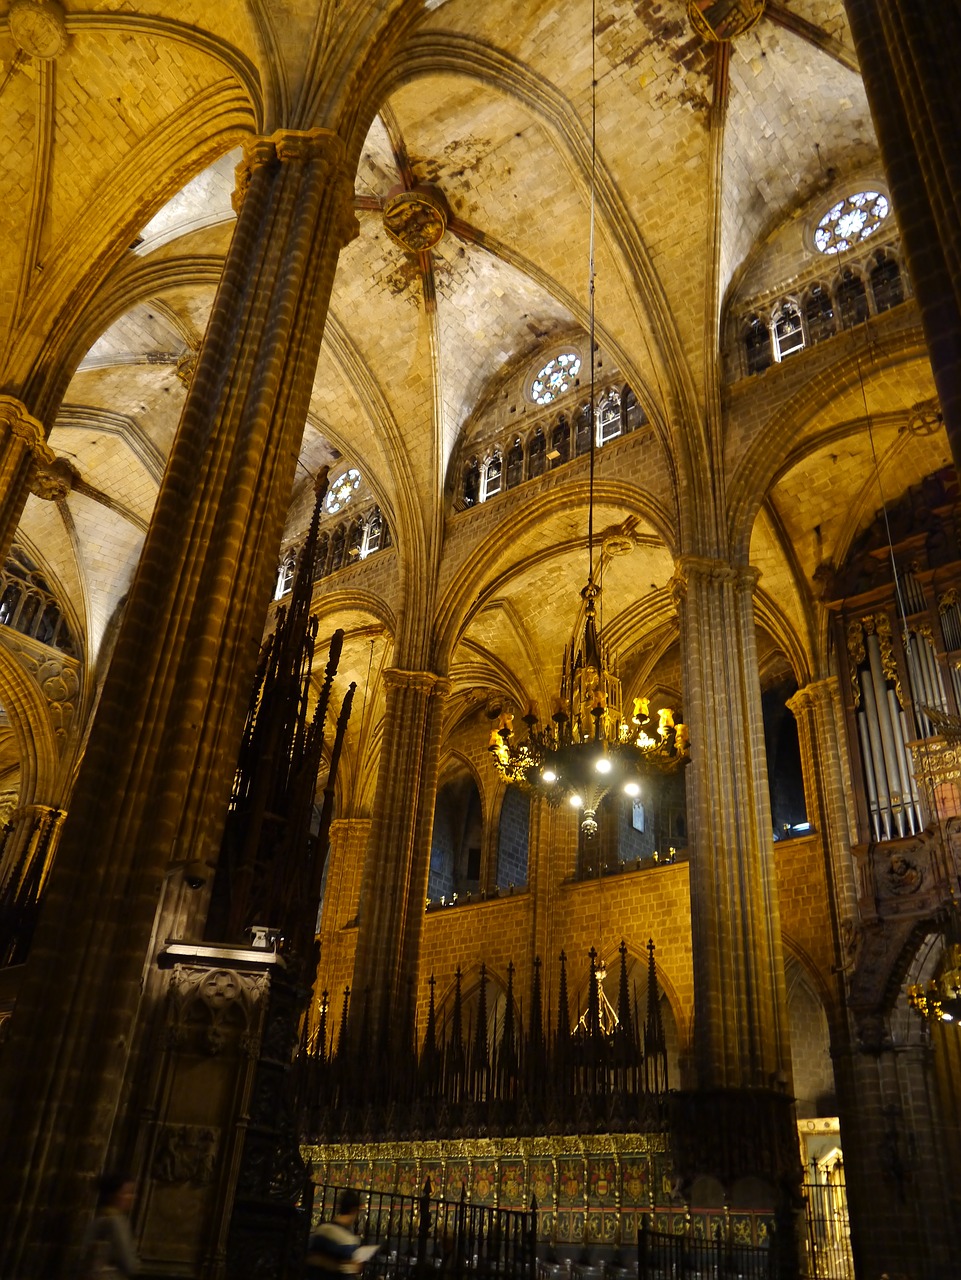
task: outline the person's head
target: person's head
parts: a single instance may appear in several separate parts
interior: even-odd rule
[[[361,1207],[361,1196],[354,1188],[347,1188],[339,1195],[336,1216],[340,1218],[348,1218],[352,1220],[357,1217]]]
[[[113,1208],[123,1212],[128,1212],[132,1206],[135,1188],[133,1180],[127,1174],[109,1173],[102,1177],[99,1184],[98,1207],[102,1209]]]

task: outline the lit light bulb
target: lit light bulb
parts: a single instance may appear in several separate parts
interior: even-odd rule
[[[640,787],[638,783],[634,782],[629,782],[624,785],[624,791],[628,796],[635,797],[640,794]]]
[[[583,802],[581,796],[575,793],[569,797],[569,802],[572,807],[576,808],[580,808]]]
[[[612,765],[610,760],[607,756],[602,756],[596,761],[595,766],[596,771],[603,774],[611,773]]]
[[[551,768],[547,768],[542,771],[542,780],[550,785],[558,779],[556,774]]]

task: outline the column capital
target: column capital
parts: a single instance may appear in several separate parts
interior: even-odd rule
[[[232,205],[238,216],[255,170],[271,164],[321,164],[326,168],[328,180],[340,183],[343,201],[341,230],[343,242],[348,243],[357,233],[358,229],[352,206],[353,180],[346,163],[346,149],[343,139],[334,131],[318,127],[306,130],[276,130],[272,135],[251,137],[243,144],[243,158],[235,169],[235,189],[232,196]]]
[[[16,398],[6,395],[0,395],[0,425],[6,428],[11,434],[24,441],[27,447],[41,455],[49,452],[51,462],[55,455],[46,445],[44,429],[40,421],[31,415],[24,404]],[[46,457],[41,457],[40,461],[47,461]]]
[[[696,581],[731,584],[738,590],[753,594],[760,577],[760,570],[752,566],[735,566],[724,560],[692,555],[681,555],[675,561],[674,573],[668,584],[673,599],[676,603],[686,596],[690,585]]]
[[[820,680],[811,681],[799,688],[791,698],[787,699],[785,705],[796,717],[805,710],[816,707],[838,702],[840,698],[840,689],[837,677],[831,676]]]
[[[388,689],[410,689],[427,694],[434,694],[441,697],[448,697],[451,691],[451,683],[449,679],[428,671],[410,671],[397,668],[389,668],[383,671],[383,678]]]

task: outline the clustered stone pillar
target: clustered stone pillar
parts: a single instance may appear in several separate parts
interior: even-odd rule
[[[67,812],[54,806],[37,803],[32,803],[16,808],[10,818],[10,829],[0,870],[0,883],[11,872],[18,868],[20,880],[35,869],[38,875],[37,890],[41,889],[49,872],[60,831]],[[38,857],[42,858],[43,865],[34,869],[33,864]]]
[[[341,138],[327,130],[313,129],[252,140],[239,169],[238,221],[77,784],[0,1069],[6,1159],[0,1172],[0,1218],[11,1226],[0,1249],[0,1273],[26,1280],[48,1270],[57,1241],[75,1241],[90,1212],[94,1179],[104,1165],[128,1059],[160,886],[172,857],[216,857],[229,792],[339,251],[357,228],[352,211],[352,179]]]
[[[53,452],[46,444],[42,424],[28,412],[24,404],[9,395],[0,395],[0,557],[6,557],[17,529],[36,469],[38,464],[49,465],[56,459]]]
[[[672,585],[679,610],[687,720],[691,731],[691,794],[695,840],[691,863],[691,888],[695,1001],[695,1059],[700,1089],[790,1088],[787,1009],[752,599],[758,572],[695,556],[679,558]]]
[[[917,0],[845,0],[854,42],[924,330],[955,465],[961,471],[961,142],[961,115],[956,86],[958,62],[961,57],[961,14],[956,5],[922,3]]]
[[[838,964],[853,943],[853,936],[858,917],[857,892],[851,848],[857,836],[851,781],[841,720],[841,696],[837,676],[804,685],[787,703],[797,722],[808,818],[816,829],[824,845],[828,866],[829,901],[834,912]]]
[[[379,1044],[410,1044],[411,984],[416,981],[426,905],[432,825],[436,798],[444,710],[450,690],[450,681],[431,672],[388,669],[384,674],[387,693],[379,777],[361,891],[358,941],[354,968],[353,999],[357,1010],[364,1001],[367,1007],[367,1024]]]
[[[327,990],[331,1008],[339,1011],[345,987],[351,984],[362,869],[371,826],[370,818],[349,817],[332,822],[322,912],[319,931],[320,947],[320,962],[314,990],[314,1024],[319,1016],[323,990]],[[328,1025],[328,1034],[334,1029],[337,1021],[330,1019]]]

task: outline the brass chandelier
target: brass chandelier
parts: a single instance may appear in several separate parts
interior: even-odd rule
[[[522,719],[527,728],[526,740],[520,742],[513,726],[513,716],[505,711],[490,734],[489,749],[501,779],[528,792],[544,796],[554,806],[565,801],[581,813],[581,830],[588,839],[597,835],[597,810],[603,797],[616,790],[632,798],[640,796],[644,777],[675,772],[688,762],[688,731],[669,708],[658,709],[656,728],[647,698],[634,698],[631,716],[623,713],[620,681],[596,630],[596,601],[600,591],[591,576],[581,592],[585,611],[583,639],[565,650],[557,708],[549,722],[540,725],[533,708]]]
[[[655,729],[647,698],[634,698],[631,717],[623,714],[621,685],[614,663],[599,639],[596,614],[600,589],[595,576],[594,537],[594,484],[597,441],[595,367],[595,252],[596,124],[596,20],[592,17],[591,181],[589,273],[590,423],[588,534],[588,578],[580,593],[584,612],[583,633],[575,622],[574,638],[565,651],[557,707],[549,722],[541,726],[533,708],[522,719],[527,728],[526,741],[519,741],[513,727],[513,715],[505,711],[490,734],[489,749],[501,778],[556,805],[566,801],[581,814],[581,830],[586,838],[597,836],[597,808],[605,796],[616,789],[630,797],[639,797],[644,776],[675,772],[688,762],[688,730],[682,722],[675,724],[673,708],[659,708]]]

